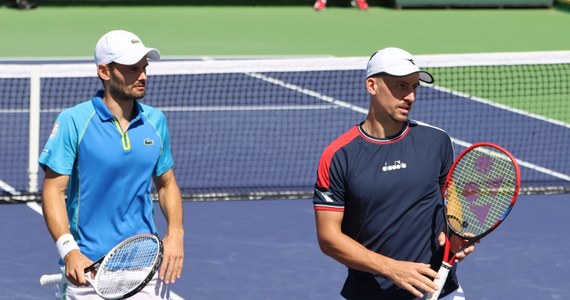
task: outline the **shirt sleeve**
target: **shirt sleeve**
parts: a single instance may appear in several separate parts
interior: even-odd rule
[[[173,167],[174,162],[172,157],[170,140],[169,135],[169,130],[166,119],[165,115],[161,111],[154,109],[149,116],[150,120],[155,127],[157,131],[157,133],[160,137],[162,150],[154,170],[154,176],[159,176],[161,175]]]
[[[317,182],[315,185],[313,200],[315,210],[344,211],[345,201],[345,190],[344,185],[346,172],[345,171],[346,165],[341,163],[342,160],[338,158],[343,154],[340,150],[331,151],[331,149],[328,149],[323,152],[317,172]]]
[[[71,175],[76,158],[78,141],[79,135],[75,125],[75,123],[69,111],[63,111],[57,118],[51,133],[39,157],[39,164],[44,170],[48,167],[55,172],[64,175]]]

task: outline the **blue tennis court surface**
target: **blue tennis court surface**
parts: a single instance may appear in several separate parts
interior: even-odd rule
[[[317,163],[322,150],[333,139],[364,119],[369,97],[362,86],[363,70],[330,72],[310,71],[299,77],[287,72],[237,73],[218,75],[158,75],[150,78],[149,92],[143,101],[164,110],[169,122],[177,178],[183,191],[190,193],[247,193],[259,191],[311,191],[315,180]],[[183,276],[172,288],[180,298],[201,300],[266,299],[337,299],[346,274],[345,268],[320,252],[317,245],[311,200],[185,202],[186,258]],[[570,247],[570,240],[565,238],[570,227],[568,194],[544,196],[521,196],[511,215],[497,231],[482,241],[475,253],[460,265],[459,277],[469,299],[570,299],[570,263],[564,254]],[[570,186],[570,165],[559,150],[570,142],[570,125],[535,116],[429,87],[421,87],[411,118],[445,129],[454,139],[457,154],[468,143],[487,141],[497,143],[512,151],[521,162],[524,185],[536,183]],[[0,282],[4,283],[0,299],[50,299],[54,291],[40,287],[38,281],[41,274],[58,272],[57,253],[40,214],[33,210],[34,204],[0,204],[1,238]],[[0,131],[0,147],[6,158],[0,170],[0,197],[18,191],[25,193],[29,183],[27,158],[29,113],[27,101],[16,100],[29,97],[29,79],[0,79],[0,97],[13,100],[0,109],[0,127],[15,129]],[[91,97],[100,85],[97,78],[42,78],[40,148],[45,143],[57,114],[63,109]],[[157,206],[157,221],[163,231],[164,221]]]
[[[337,299],[346,272],[345,268],[320,252],[316,240],[312,204],[310,200],[265,200],[251,201],[185,202],[186,254],[183,277],[173,285],[173,290],[180,298],[199,300],[288,300],[292,299],[323,300]],[[570,246],[567,232],[570,227],[568,195],[530,196],[522,195],[508,218],[500,227],[477,246],[475,252],[459,265],[459,278],[469,300],[523,299],[570,299],[570,262],[566,254]],[[7,204],[1,206],[0,250],[3,254],[0,263],[0,280],[3,284],[1,299],[52,299],[53,290],[40,287],[39,278],[42,274],[57,272],[57,252],[40,215],[25,204]],[[164,232],[164,222],[159,212],[156,219],[162,234]]]

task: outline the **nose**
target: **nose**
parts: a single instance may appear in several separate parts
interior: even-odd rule
[[[412,90],[408,92],[404,98],[404,99],[406,102],[410,102],[411,103],[415,101],[415,94],[416,94],[414,90]]]

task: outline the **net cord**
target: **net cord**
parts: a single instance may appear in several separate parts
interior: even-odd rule
[[[231,73],[280,72],[346,70],[356,70],[365,69],[369,57],[325,57],[323,58],[295,58],[273,59],[214,60],[200,61],[152,61],[148,68],[150,75],[163,75]],[[421,67],[485,66],[496,65],[552,64],[563,63],[570,63],[570,51],[547,51],[543,52],[514,52],[492,53],[454,54],[426,55],[415,55],[415,61]],[[73,77],[96,77],[96,65],[92,63],[47,64],[11,64],[3,65],[0,69],[0,78],[28,78],[34,68],[39,68],[43,78]]]

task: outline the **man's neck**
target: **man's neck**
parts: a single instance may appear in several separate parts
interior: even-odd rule
[[[389,124],[386,122],[379,122],[372,118],[367,118],[361,125],[363,130],[369,135],[376,138],[383,139],[393,137],[397,135],[402,131],[405,126],[407,122],[402,123],[398,122],[389,122]]]

